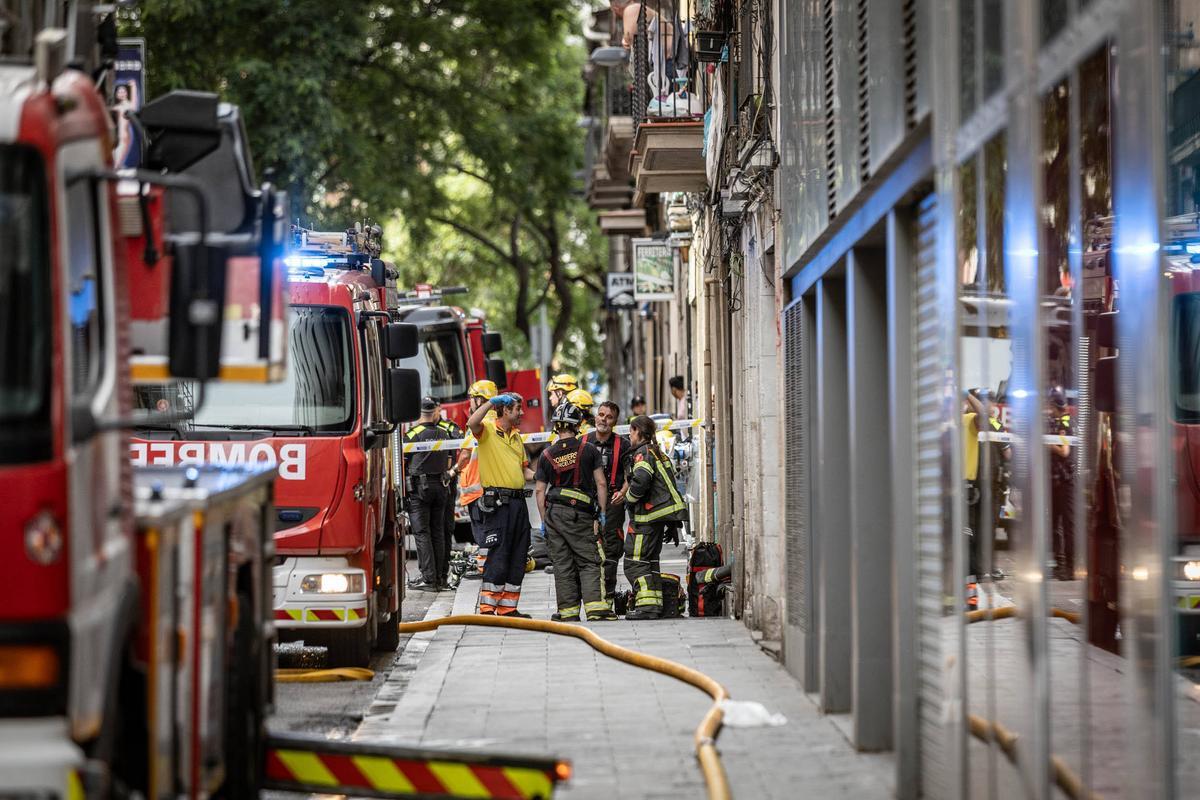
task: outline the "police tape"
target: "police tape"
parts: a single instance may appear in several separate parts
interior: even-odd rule
[[[404,443],[402,449],[404,453],[432,452],[446,450],[454,450],[474,448],[476,444],[474,438],[453,439]],[[689,430],[698,428],[704,424],[704,419],[697,418],[668,423],[664,420],[659,422],[659,432],[666,430]],[[551,432],[535,432],[521,434],[523,442],[527,445],[552,441],[557,435]],[[629,425],[614,426],[614,431],[619,434],[627,434],[630,429]]]
[[[978,437],[979,442],[985,441],[1005,443],[1010,443],[1018,441],[1019,437],[1007,432],[996,432],[979,432]],[[1074,435],[1046,434],[1042,436],[1043,443],[1049,445],[1075,445],[1079,443],[1079,437]]]

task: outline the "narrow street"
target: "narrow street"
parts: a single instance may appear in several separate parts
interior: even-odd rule
[[[371,682],[279,685],[279,711],[272,721],[278,728],[341,738],[454,749],[554,756],[571,759],[575,773],[557,795],[566,798],[673,798],[704,793],[704,783],[693,752],[692,732],[711,703],[703,693],[676,680],[607,659],[579,641],[533,632],[446,628],[405,638],[395,659],[377,655],[371,663],[377,674]],[[891,796],[891,774],[886,757],[855,753],[846,736],[847,718],[825,716],[745,628],[728,619],[590,623],[589,627],[610,641],[697,668],[724,684],[735,701],[754,701],[785,720],[782,725],[725,729],[720,748],[735,796],[789,800],[801,784],[829,798],[883,798]],[[474,612],[479,581],[463,581],[456,593],[413,593],[405,604],[405,620]],[[520,606],[536,618],[547,618],[554,606],[552,577],[541,570],[527,575]],[[683,549],[663,553],[663,570],[680,574],[687,566]],[[790,759],[798,746],[822,754],[819,759]]]

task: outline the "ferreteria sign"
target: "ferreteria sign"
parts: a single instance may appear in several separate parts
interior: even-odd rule
[[[634,297],[638,302],[671,300],[674,296],[673,288],[674,254],[668,239],[636,238],[631,240],[633,262],[635,281]]]

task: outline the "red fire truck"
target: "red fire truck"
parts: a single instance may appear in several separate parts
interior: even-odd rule
[[[493,355],[503,348],[501,334],[488,330],[480,312],[468,314],[458,307],[441,304],[444,297],[468,293],[467,287],[436,287],[419,285],[402,296],[394,316],[397,320],[415,324],[419,329],[420,351],[417,356],[403,363],[421,373],[422,392],[441,400],[446,417],[463,427],[469,414],[468,389],[476,380],[491,379],[500,388],[520,392],[526,399],[526,413],[522,422],[523,432],[542,431],[544,424],[541,402],[540,374],[538,370],[507,371],[504,360]]]
[[[505,780],[548,797],[570,768],[551,760],[478,756],[267,735],[263,723],[272,703],[270,577],[273,470],[246,466],[130,467],[127,430],[137,424],[156,430],[180,424],[183,415],[156,411],[131,417],[129,275],[120,237],[146,234],[143,268],[153,260],[168,296],[158,328],[170,335],[167,348],[144,337],[146,346],[165,352],[166,375],[201,381],[232,366],[253,376],[282,378],[271,321],[283,304],[277,273],[285,203],[267,187],[241,195],[235,185],[205,183],[206,167],[193,176],[111,172],[111,121],[87,68],[110,61],[114,53],[95,53],[90,5],[72,2],[47,6],[44,13],[8,13],[0,35],[0,398],[0,492],[7,512],[0,521],[0,788],[3,797],[103,797],[127,793],[150,797],[255,796],[264,788],[391,797],[420,782],[429,797],[454,794],[451,782],[429,781],[431,761],[456,771],[469,770],[487,786]],[[245,342],[255,340],[257,357],[223,364],[227,271],[253,269],[254,281],[229,280],[228,287],[255,286],[256,294],[233,298],[257,310],[233,312]],[[151,184],[190,194],[194,212],[154,218]],[[224,159],[236,151],[210,145],[230,131],[216,119],[195,115],[192,137],[209,140],[204,158]],[[214,227],[211,199],[247,209],[253,217],[245,231]],[[396,342],[377,317],[366,317],[367,329],[350,333],[391,348]],[[115,21],[110,8],[100,16],[100,41],[115,42]],[[377,770],[352,774],[342,767],[357,756],[370,758]],[[391,397],[410,387],[393,374]],[[202,409],[202,385],[190,405]],[[291,769],[301,759],[317,770]]]
[[[411,357],[416,351],[416,330],[410,325],[391,322],[386,303],[390,268],[379,257],[379,228],[358,226],[348,231],[325,233],[295,229],[288,265],[290,364],[287,380],[273,384],[219,384],[209,388],[204,402],[186,422],[169,430],[141,430],[131,450],[135,465],[265,462],[277,466],[275,544],[280,557],[274,571],[274,619],[283,636],[328,646],[331,664],[366,666],[372,647],[394,651],[404,582],[398,542],[402,541],[390,450],[395,423],[418,417],[419,379],[414,371],[387,366],[392,359]],[[142,404],[148,407],[165,399],[167,407],[190,411],[177,383],[138,388]]]
[[[20,796],[79,796],[124,788],[154,795],[168,789],[153,776],[174,775],[169,788],[199,795],[223,787],[233,794],[253,780],[261,752],[261,722],[270,702],[271,629],[269,624],[266,544],[253,512],[271,508],[270,489],[253,471],[222,475],[218,489],[200,473],[161,475],[137,494],[127,456],[128,430],[138,419],[171,425],[172,415],[130,417],[128,275],[120,238],[130,210],[135,221],[152,185],[173,187],[195,204],[194,223],[159,253],[170,288],[159,331],[170,334],[164,365],[173,375],[204,379],[219,372],[228,246],[215,242],[207,197],[199,182],[140,172],[112,173],[111,119],[89,72],[63,65],[95,63],[88,10],[71,3],[8,28],[0,44],[0,267],[0,483],[7,512],[0,521],[0,784]],[[258,259],[256,250],[252,300],[257,309],[270,309],[272,282],[256,278],[271,271],[278,258]],[[260,192],[253,195],[255,246],[281,221]],[[218,493],[252,511],[217,510]],[[112,15],[103,18],[100,41],[115,41]],[[117,197],[120,182],[136,187],[127,197]],[[153,751],[164,737],[173,745]]]

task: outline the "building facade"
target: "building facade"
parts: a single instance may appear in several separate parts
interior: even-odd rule
[[[697,449],[694,527],[737,559],[730,611],[751,625],[859,749],[891,753],[900,797],[1200,796],[1200,304],[1200,193],[1196,187],[1200,4],[1194,0],[756,0],[647,2],[630,38],[610,27],[606,46],[628,45],[628,62],[604,73],[631,96],[624,211],[643,211],[641,235],[676,238],[675,296],[641,316],[642,364],[682,358],[694,414],[706,420]],[[667,193],[684,193],[691,224],[686,239],[669,224]]]

